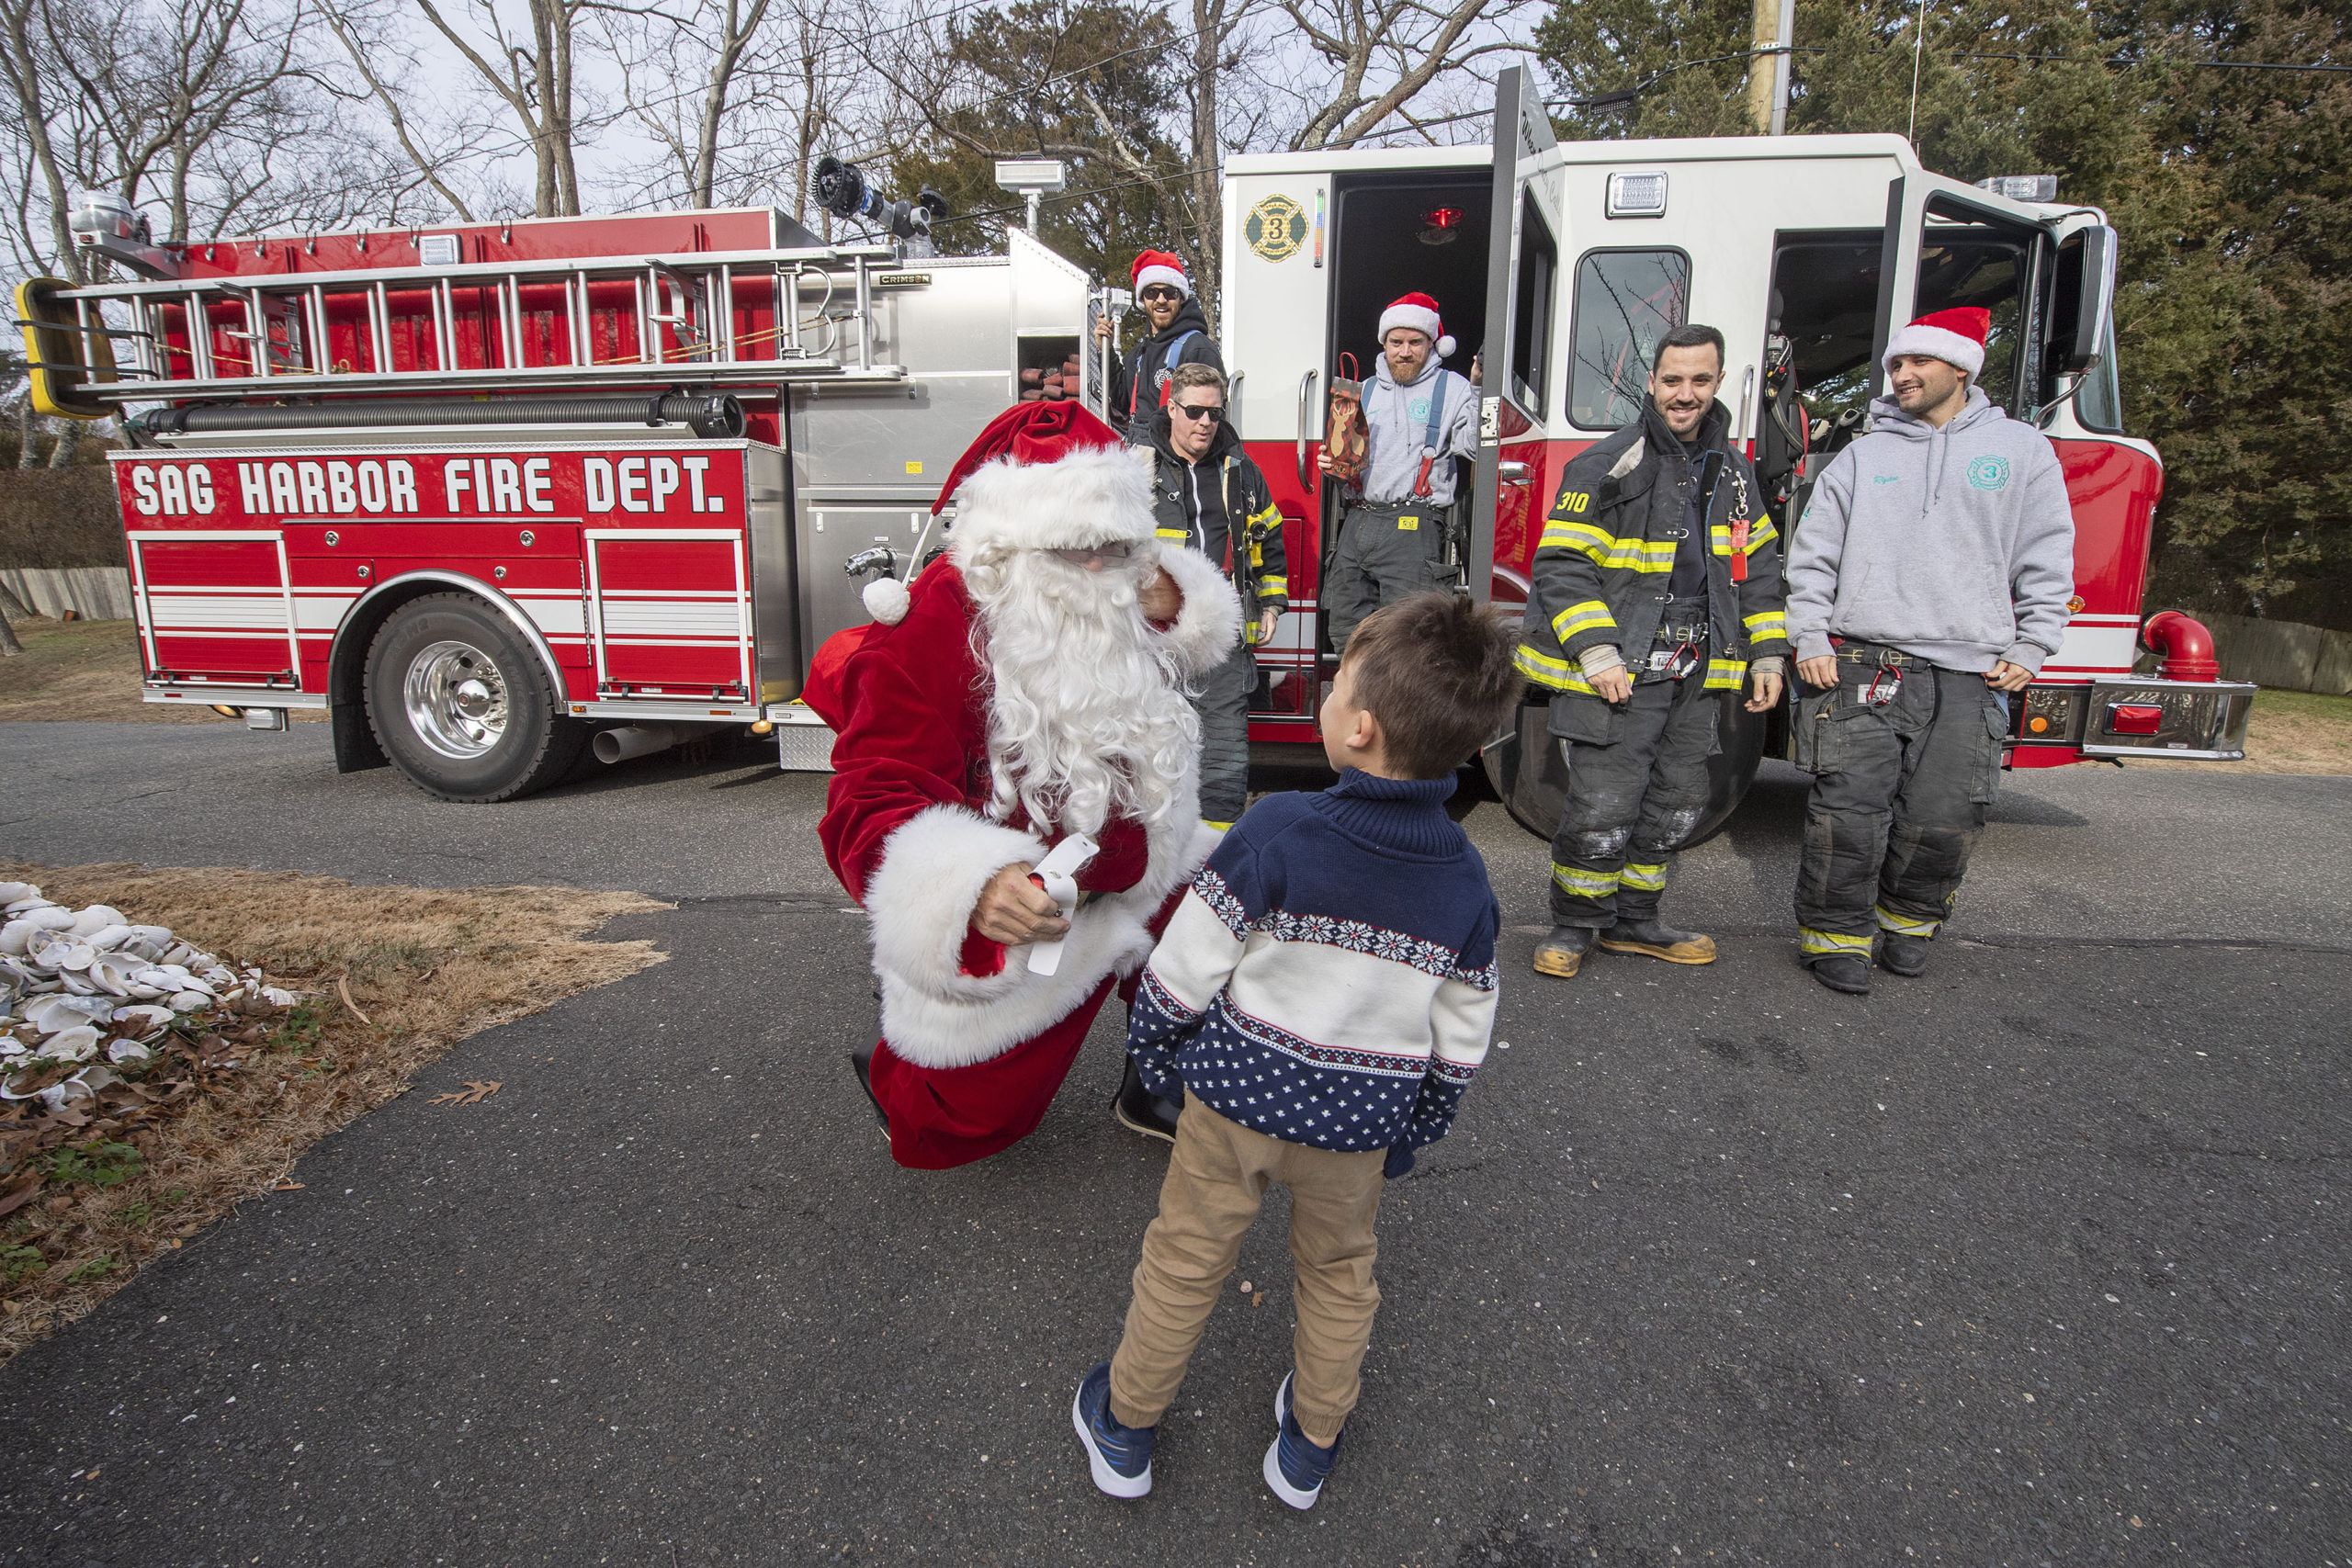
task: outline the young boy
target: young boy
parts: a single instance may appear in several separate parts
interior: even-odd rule
[[[1376,1304],[1374,1223],[1384,1179],[1410,1170],[1415,1150],[1444,1137],[1464,1089],[1487,1050],[1496,1001],[1498,911],[1482,860],[1444,809],[1458,765],[1502,728],[1523,683],[1513,669],[1514,634],[1488,612],[1447,593],[1425,592],[1370,615],[1355,631],[1322,712],[1324,747],[1340,783],[1321,794],[1284,793],[1264,799],[1230,830],[1193,882],[1143,974],[1131,1017],[1128,1050],[1148,1089],[1183,1102],[1158,1216],[1146,1232],[1123,1338],[1114,1360],[1092,1368],[1079,1388],[1072,1413],[1098,1488],[1118,1498],[1148,1495],[1155,1426],[1172,1397],[1271,1180],[1290,1187],[1296,1285],[1295,1369],[1275,1393],[1277,1433],[1261,1467],[1269,1487],[1295,1509],[1314,1506],[1353,1405]]]

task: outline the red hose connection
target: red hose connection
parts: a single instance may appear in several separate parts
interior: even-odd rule
[[[2142,628],[2143,644],[2159,656],[2158,679],[2207,682],[2218,681],[2221,671],[2211,631],[2199,621],[2177,610],[2164,610],[2148,618]]]

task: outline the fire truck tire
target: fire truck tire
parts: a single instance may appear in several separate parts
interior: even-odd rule
[[[526,795],[560,781],[576,765],[590,738],[588,726],[565,716],[539,657],[496,611],[474,596],[455,592],[425,595],[400,606],[379,629],[369,649],[363,680],[368,716],[374,735],[392,765],[421,790],[454,803],[492,803]]]
[[[1555,834],[1565,802],[1568,771],[1559,742],[1548,733],[1548,699],[1532,693],[1530,701],[1521,706],[1517,732],[1488,747],[1480,757],[1488,781],[1514,820],[1528,831],[1548,840]],[[1746,712],[1743,694],[1722,693],[1718,752],[1709,760],[1710,803],[1684,848],[1707,840],[1724,829],[1753,784],[1762,754],[1769,716]]]

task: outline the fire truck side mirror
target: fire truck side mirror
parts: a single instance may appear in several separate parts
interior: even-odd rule
[[[2098,223],[2069,234],[2059,247],[2050,347],[2052,368],[2075,374],[2098,366],[2109,335],[2117,267],[2117,233],[2110,226]]]

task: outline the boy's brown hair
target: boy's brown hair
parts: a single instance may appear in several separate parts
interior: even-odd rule
[[[1513,663],[1519,633],[1493,611],[1453,593],[1431,590],[1378,610],[1360,623],[1346,647],[1342,663],[1352,667],[1355,702],[1377,718],[1389,768],[1406,777],[1427,779],[1445,777],[1503,729],[1525,685]]]

